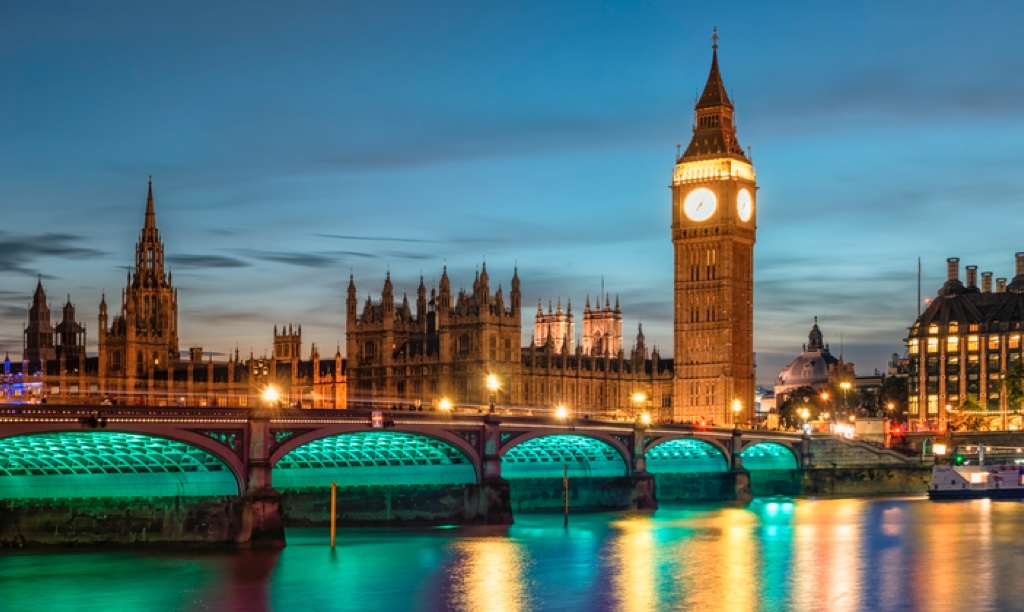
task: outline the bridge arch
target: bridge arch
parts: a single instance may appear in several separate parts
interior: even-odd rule
[[[479,482],[480,469],[475,450],[460,437],[449,432],[426,432],[403,429],[373,429],[343,426],[329,430],[287,435],[272,453],[272,481],[275,489],[282,490],[322,487],[335,481],[344,486],[373,485],[454,484]]]
[[[800,454],[787,444],[771,441],[761,441],[746,446],[740,454],[743,467],[751,471],[766,470],[794,470],[800,468]]]
[[[172,436],[110,430],[69,431],[65,429],[10,435],[0,438],[0,498],[16,499],[63,498],[213,496],[240,495],[243,482],[222,453],[211,452],[210,438],[187,441],[176,439],[190,436]]]
[[[711,441],[688,437],[678,437],[674,438],[662,438],[650,444],[645,453],[647,470],[652,473],[715,473],[728,471],[730,462],[727,450]]]
[[[568,475],[574,477],[615,477],[628,475],[630,471],[630,453],[619,439],[609,436],[575,433],[530,432],[509,438],[502,446],[501,452],[503,477],[511,479],[522,478],[540,478],[563,477],[564,467],[568,466]]]

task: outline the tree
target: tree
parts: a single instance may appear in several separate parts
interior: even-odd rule
[[[1024,399],[1024,363],[1017,361],[1017,363],[1011,366],[1004,372],[1003,381],[1003,388],[1007,402],[1007,410],[1011,412],[1020,412]]]
[[[955,412],[951,412],[948,416],[948,421],[950,429],[956,431],[979,431],[985,420],[981,413],[986,409],[975,395],[968,395]]]
[[[810,420],[816,419],[823,410],[822,405],[823,401],[817,391],[809,386],[802,386],[788,393],[781,405],[777,406],[780,420],[784,419],[786,424],[795,426],[802,422],[803,418],[800,413],[804,409],[808,410]]]
[[[893,422],[903,422],[907,419],[905,414],[908,404],[908,378],[905,376],[885,376],[883,380],[880,396],[880,402],[886,413]],[[892,406],[892,410],[888,410],[890,403]]]

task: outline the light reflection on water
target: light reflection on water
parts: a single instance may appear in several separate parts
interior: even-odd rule
[[[330,552],[326,530],[303,529],[288,532],[289,546],[281,551],[185,551],[17,552],[0,555],[0,610],[155,610],[425,610],[507,611],[560,610],[646,612],[657,610],[1020,610],[1024,585],[1015,575],[1024,558],[1024,503],[979,501],[940,503],[911,499],[758,501],[748,507],[666,505],[652,516],[576,515],[565,530],[560,515],[521,515],[511,528],[407,529],[356,529],[339,531],[337,550]]]

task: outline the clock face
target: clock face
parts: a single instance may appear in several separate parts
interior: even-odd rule
[[[709,189],[705,188],[698,188],[687,195],[684,201],[683,208],[684,212],[688,218],[694,221],[703,221],[711,217],[715,211],[717,203],[716,195]]]
[[[751,219],[753,212],[753,201],[750,193],[745,187],[739,191],[737,198],[737,210],[740,221],[746,222]]]

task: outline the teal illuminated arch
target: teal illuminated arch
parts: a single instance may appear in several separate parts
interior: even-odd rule
[[[237,495],[241,492],[236,477],[222,460],[206,451],[182,442],[153,436],[108,431],[104,432],[60,432],[16,436],[0,439],[0,499],[208,496]]]
[[[650,448],[646,454],[647,470],[652,473],[713,473],[724,472],[728,470],[728,462],[721,450],[708,442],[692,439],[671,439],[660,443]]]
[[[476,483],[476,470],[471,461],[461,450],[442,440],[422,435],[390,431],[384,431],[344,433],[314,440],[288,452],[273,466],[272,481],[276,490],[328,487],[334,482],[341,486],[376,485],[448,484]]]
[[[627,466],[620,452],[606,442],[593,438],[577,435],[560,434],[530,438],[509,447],[502,456],[502,475],[506,478],[534,478],[563,477],[564,467],[568,466],[568,475],[575,477],[593,477],[623,476],[627,474]]]
[[[792,450],[784,445],[772,442],[759,442],[748,447],[740,453],[743,467],[749,470],[794,470],[798,468],[797,458]]]

